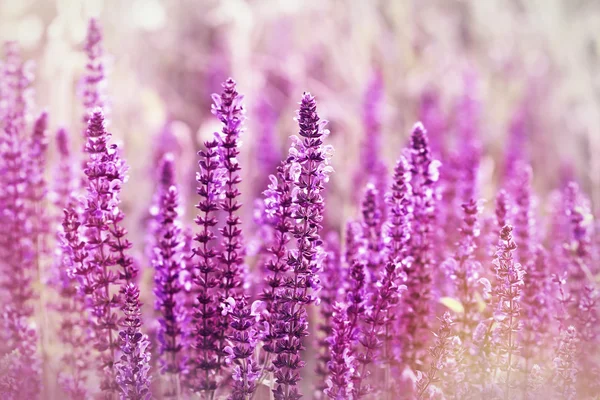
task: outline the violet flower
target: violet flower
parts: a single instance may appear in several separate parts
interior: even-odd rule
[[[382,110],[384,92],[383,77],[380,71],[375,71],[369,82],[364,96],[363,109],[363,117],[364,137],[360,149],[361,153],[360,158],[361,164],[355,174],[354,181],[354,193],[360,193],[365,184],[370,181],[375,182],[375,186],[378,192],[382,196],[378,199],[380,205],[383,205],[383,195],[387,186],[387,169],[384,162],[381,161],[382,157],[381,152],[381,133]]]
[[[321,246],[320,231],[324,208],[322,194],[324,186],[332,169],[328,164],[332,151],[322,143],[329,131],[324,130],[325,121],[320,122],[316,110],[316,101],[312,95],[305,93],[302,98],[298,118],[300,128],[299,137],[294,137],[290,154],[293,164],[295,192],[293,218],[295,222],[292,232],[296,240],[296,248],[288,254],[288,263],[294,275],[286,278],[285,287],[281,294],[271,323],[276,323],[275,330],[280,337],[275,344],[276,357],[273,361],[274,373],[277,385],[273,392],[275,400],[297,400],[301,396],[296,386],[300,379],[299,371],[306,364],[299,355],[303,347],[302,338],[308,334],[306,315],[306,305],[315,302],[315,297],[309,292],[319,290],[318,270],[320,266]]]
[[[345,307],[344,303],[335,303],[332,309],[331,330],[331,334],[327,341],[330,346],[330,359],[327,364],[329,372],[329,377],[327,380],[327,386],[324,390],[324,394],[332,399],[339,400],[343,400],[352,398],[353,388],[353,377],[356,367],[355,357],[353,356],[352,345],[353,328]]]
[[[412,197],[414,206],[412,218],[413,228],[409,243],[412,262],[410,269],[406,271],[408,276],[407,284],[408,292],[403,298],[404,303],[403,326],[403,356],[405,364],[414,369],[423,358],[427,343],[427,333],[430,329],[431,303],[433,297],[432,288],[432,268],[434,263],[432,249],[433,225],[435,216],[436,186],[439,162],[432,157],[429,146],[427,134],[422,124],[418,122],[413,128],[408,154],[411,172]]]
[[[85,235],[87,240],[86,250],[90,253],[88,261],[82,266],[77,267],[74,273],[78,276],[81,293],[90,297],[89,303],[96,342],[95,347],[99,351],[100,359],[99,367],[103,374],[101,389],[108,392],[118,392],[115,377],[114,362],[118,345],[116,338],[117,324],[119,318],[114,310],[121,306],[120,296],[111,294],[114,287],[132,281],[137,274],[137,269],[132,260],[125,252],[131,245],[126,238],[126,231],[120,224],[124,215],[119,209],[119,194],[122,183],[125,179],[125,167],[119,157],[115,145],[108,145],[110,134],[105,130],[103,112],[97,109],[90,118],[87,131],[86,151],[88,155],[88,162],[84,172],[87,177],[87,194],[83,222],[86,227]],[[119,265],[120,271],[114,270]]]
[[[155,245],[153,252],[152,264],[155,270],[154,280],[155,308],[160,314],[159,322],[160,326],[158,333],[161,373],[168,375],[168,385],[165,396],[178,396],[180,391],[179,382],[179,375],[182,371],[184,361],[181,354],[182,346],[182,325],[185,318],[182,305],[180,274],[183,267],[183,256],[182,252],[183,238],[180,219],[179,190],[175,183],[173,157],[168,153],[162,160],[160,185],[158,189],[158,213],[156,217],[157,228],[155,232]]]
[[[553,361],[554,367],[554,371],[552,379],[552,385],[560,399],[573,400],[577,398],[577,389],[576,389],[578,370],[576,364],[576,359],[578,351],[578,336],[575,327],[569,326],[565,331],[561,333],[560,339],[555,357]]]
[[[201,228],[200,232],[195,235],[194,240],[197,244],[193,249],[194,257],[196,261],[194,268],[194,285],[197,292],[194,317],[196,328],[194,332],[196,353],[191,357],[190,374],[187,378],[189,386],[196,391],[203,392],[208,396],[217,389],[217,375],[221,368],[217,357],[223,354],[219,346],[216,329],[218,300],[216,290],[219,284],[218,275],[218,267],[215,260],[218,254],[213,243],[215,239],[214,228],[217,223],[215,215],[219,208],[218,198],[222,184],[222,178],[219,166],[217,149],[218,141],[205,142],[206,150],[199,152],[200,159],[198,163],[200,170],[196,179],[198,183],[197,193],[201,198],[196,207],[200,210],[194,222]]]
[[[321,398],[328,386],[327,379],[330,374],[328,364],[331,360],[330,346],[333,335],[334,325],[334,314],[336,311],[336,305],[341,299],[343,284],[346,279],[346,269],[342,267],[341,261],[339,240],[336,234],[331,233],[326,237],[325,244],[326,258],[325,256],[322,274],[322,288],[320,292],[320,311],[321,319],[317,328],[321,335],[317,338],[318,354],[316,372],[318,377],[314,395],[317,398]],[[342,320],[338,320],[335,324],[342,323]],[[343,311],[339,316],[347,314]]]
[[[517,259],[528,270],[534,259],[535,243],[534,245],[535,232],[534,207],[532,195],[532,170],[530,166],[522,164],[518,164],[518,168],[515,172],[514,193],[513,193],[515,205],[514,210],[514,214],[515,234],[519,244],[519,249],[517,252]]]
[[[405,256],[407,251],[407,244],[410,237],[410,231],[409,216],[412,209],[411,197],[412,191],[410,183],[411,178],[410,167],[405,157],[401,156],[396,165],[394,172],[393,182],[390,193],[388,193],[386,201],[389,208],[388,219],[386,226],[385,244],[387,255],[389,259],[394,259]]]
[[[80,232],[81,224],[76,200],[71,198],[65,206],[61,234],[59,238],[61,249],[61,261],[59,265],[57,286],[60,298],[56,306],[60,316],[60,324],[58,337],[65,351],[61,359],[61,369],[59,373],[59,381],[64,391],[74,399],[82,399],[89,395],[87,387],[87,369],[91,359],[88,330],[87,312],[82,294],[78,293],[74,271],[85,271],[88,254],[85,248],[86,244],[82,239]]]
[[[371,291],[380,274],[382,267],[382,252],[383,248],[382,233],[382,224],[383,226],[381,207],[378,201],[380,196],[377,190],[373,184],[368,184],[365,193],[361,207],[362,217],[362,238],[366,246],[365,255],[367,266],[369,291]]]
[[[149,389],[151,377],[149,376],[150,364],[150,360],[149,341],[146,335],[142,334],[140,329],[142,324],[139,297],[139,288],[133,283],[128,283],[122,288],[124,300],[122,310],[125,315],[119,335],[121,354],[120,358],[116,364],[117,375],[116,380],[120,388],[122,400],[145,400],[150,399],[151,393]]]
[[[225,351],[229,354],[228,361],[234,365],[232,373],[233,383],[232,391],[228,399],[233,400],[248,400],[252,397],[257,388],[257,382],[261,374],[260,368],[255,359],[255,354],[259,338],[259,334],[255,326],[261,317],[257,309],[262,306],[262,302],[258,301],[249,306],[246,299],[243,295],[236,300],[231,297],[225,300],[222,313],[229,318],[230,322],[229,326],[231,332],[228,336],[232,346],[226,346]]]
[[[516,385],[511,380],[511,372],[516,371],[517,355],[520,348],[518,341],[518,335],[521,329],[519,321],[521,306],[521,296],[525,273],[520,265],[513,260],[514,252],[517,247],[512,238],[512,226],[506,225],[501,232],[496,257],[493,262],[496,270],[496,284],[494,293],[496,301],[496,306],[494,312],[494,319],[498,324],[494,329],[493,334],[496,358],[496,368],[505,372],[504,383],[504,399],[511,399],[510,391]]]
[[[431,359],[429,369],[424,373],[418,370],[417,385],[417,399],[432,398],[429,394],[433,385],[439,381],[441,377],[439,376],[440,372],[445,366],[451,353],[452,347],[452,327],[454,323],[448,311],[440,319],[440,326],[435,336],[435,342],[430,351]]]
[[[459,337],[462,343],[471,338],[473,331],[477,324],[478,320],[478,302],[476,296],[478,290],[477,283],[480,277],[481,264],[475,259],[476,242],[480,232],[479,229],[478,216],[481,211],[479,206],[475,200],[471,199],[470,201],[462,205],[463,213],[463,223],[461,228],[459,228],[460,236],[455,255],[451,258],[445,261],[443,267],[447,269],[447,272],[454,281],[456,297],[460,302],[464,310],[457,319]]]
[[[356,355],[359,365],[354,375],[353,399],[359,399],[367,395],[373,391],[373,387],[366,382],[371,374],[370,365],[378,359],[383,342],[380,338],[384,336],[386,327],[391,320],[394,307],[399,304],[402,292],[406,291],[406,286],[398,283],[404,281],[406,277],[403,270],[407,265],[402,265],[399,260],[389,260],[386,265],[377,286],[377,291],[371,305],[367,310],[363,318],[363,329],[359,337],[359,341],[364,349],[364,351]]]
[[[85,112],[83,116],[83,121],[86,125],[89,118],[96,108],[102,108],[108,114],[105,96],[106,76],[104,62],[103,35],[99,21],[95,18],[91,18],[88,23],[87,33],[84,48],[87,57],[86,72],[82,80],[82,90],[83,104],[85,108]]]

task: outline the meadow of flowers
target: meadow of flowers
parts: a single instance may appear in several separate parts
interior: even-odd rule
[[[243,88],[256,85],[232,79],[226,62],[202,74],[211,83],[192,88],[180,66],[167,63],[172,75],[164,74],[165,122],[158,133],[135,132],[123,143],[117,131],[129,109],[113,92],[110,51],[104,39],[110,28],[99,19],[89,18],[79,47],[83,67],[73,90],[80,104],[61,108],[75,115],[54,123],[52,109],[36,106],[35,81],[53,78],[36,71],[18,41],[5,41],[0,66],[0,399],[231,399],[236,400],[361,399],[600,399],[600,225],[597,221],[596,181],[579,172],[581,160],[561,148],[541,155],[544,120],[536,106],[545,102],[537,75],[509,119],[508,134],[499,149],[487,140],[477,67],[470,65],[460,71],[460,90],[449,108],[436,85],[424,85],[405,105],[416,111],[410,124],[390,123],[387,97],[395,84],[383,60],[374,61],[360,85],[359,112],[343,109],[345,93],[334,94],[313,79],[297,92],[292,73],[267,71],[265,88],[246,97]],[[345,141],[345,115],[360,122],[360,136],[354,152]],[[191,129],[194,111],[204,119],[196,135]],[[315,75],[332,76],[314,59]],[[235,51],[235,45],[226,50],[211,44],[217,55]],[[184,92],[185,106],[169,97]],[[130,169],[129,157],[143,168]],[[320,91],[327,92],[324,107],[320,102]]]

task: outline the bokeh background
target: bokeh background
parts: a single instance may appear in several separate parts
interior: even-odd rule
[[[146,225],[153,192],[156,162],[166,150],[176,153],[190,221],[194,214],[196,153],[219,125],[210,113],[211,93],[220,91],[220,83],[231,75],[246,98],[248,120],[241,154],[246,232],[253,232],[253,202],[267,186],[263,165],[275,165],[288,149],[288,137],[298,130],[293,119],[302,91],[309,91],[317,97],[320,115],[329,121],[329,142],[337,149],[333,161],[335,171],[327,191],[327,224],[341,228],[345,220],[355,215],[355,199],[359,196],[353,178],[361,165],[361,148],[367,139],[364,112],[369,105],[368,86],[379,77],[384,87],[381,110],[381,158],[391,167],[404,146],[414,122],[426,117],[428,129],[460,150],[457,140],[461,106],[468,98],[476,108],[473,128],[482,142],[483,155],[479,178],[482,198],[490,200],[500,184],[508,153],[522,152],[532,165],[540,215],[549,207],[550,191],[565,179],[576,178],[591,198],[595,215],[600,207],[600,3],[594,0],[221,0],[0,0],[0,40],[19,40],[25,57],[36,61],[35,110],[47,108],[53,133],[60,126],[68,127],[77,146],[83,145],[83,111],[77,89],[86,64],[82,48],[89,17],[97,17],[104,28],[104,47],[107,54],[110,130],[123,146],[131,177],[123,192],[125,214],[139,260],[143,261]],[[151,294],[143,292],[146,302]]]
[[[565,173],[576,176],[591,196],[596,210],[600,199],[600,113],[600,2],[592,0],[392,0],[384,1],[186,0],[1,0],[0,5],[0,38],[19,40],[26,55],[37,61],[36,106],[50,110],[52,127],[66,125],[74,131],[82,129],[77,88],[86,61],[81,50],[88,17],[97,16],[104,27],[105,48],[109,56],[108,94],[110,99],[112,133],[123,143],[132,178],[124,193],[126,204],[149,197],[153,185],[147,174],[151,168],[158,135],[167,127],[178,139],[182,159],[191,166],[184,173],[193,178],[195,152],[216,127],[210,112],[210,95],[228,75],[234,77],[247,100],[248,126],[244,139],[245,184],[251,191],[257,189],[253,174],[266,129],[273,132],[278,159],[288,146],[287,137],[296,131],[293,118],[300,94],[307,89],[317,96],[322,116],[330,121],[331,141],[336,148],[335,169],[330,195],[346,207],[336,207],[339,221],[347,214],[353,186],[347,176],[355,171],[365,130],[362,121],[366,87],[375,74],[382,74],[385,90],[382,113],[383,157],[391,166],[425,103],[432,98],[440,104],[443,136],[453,137],[456,109],[469,84],[481,110],[477,128],[484,147],[482,187],[484,197],[494,189],[514,122],[522,120],[519,145],[531,156],[537,190],[549,191]],[[130,225],[143,216],[128,214]],[[130,207],[133,212],[142,213],[141,207]]]

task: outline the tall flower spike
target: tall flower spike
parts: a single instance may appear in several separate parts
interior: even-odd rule
[[[363,108],[363,119],[364,137],[360,148],[361,152],[359,169],[355,172],[354,185],[354,193],[361,193],[362,189],[367,182],[374,181],[376,188],[381,196],[379,199],[379,206],[384,207],[383,198],[387,184],[386,180],[387,171],[381,155],[381,131],[382,109],[384,93],[383,77],[380,71],[375,71],[371,79],[368,84],[364,97]],[[356,199],[357,202],[361,199]]]
[[[472,199],[462,205],[463,213],[463,224],[460,230],[459,242],[457,244],[457,250],[454,256],[450,259],[445,261],[444,266],[454,282],[456,296],[463,306],[463,310],[461,314],[457,319],[459,336],[462,342],[470,339],[478,321],[477,308],[478,304],[476,296],[477,290],[477,283],[479,279],[481,266],[479,262],[475,260],[474,254],[476,247],[476,241],[479,236],[479,231],[478,216],[480,213],[480,208],[476,201]]]
[[[295,174],[295,192],[293,218],[296,222],[292,232],[296,240],[296,248],[289,253],[287,261],[294,275],[287,278],[285,287],[280,296],[277,306],[277,314],[273,316],[272,324],[277,321],[276,332],[280,336],[275,345],[276,358],[273,362],[277,386],[273,391],[275,400],[297,400],[301,397],[296,386],[300,379],[299,371],[305,364],[299,355],[303,347],[302,338],[308,334],[306,306],[316,299],[310,292],[319,289],[318,273],[322,254],[320,233],[324,207],[322,193],[329,174],[333,169],[327,164],[332,152],[330,148],[323,145],[323,140],[329,131],[324,130],[325,121],[320,121],[316,109],[316,101],[312,95],[305,93],[302,98],[298,118],[300,138],[294,136],[290,154]]]
[[[576,364],[576,358],[578,351],[578,342],[577,331],[573,326],[569,326],[566,331],[562,332],[555,357],[553,361],[554,366],[554,370],[552,382],[556,393],[561,399],[574,400],[577,398],[577,394],[576,387],[578,371]]]
[[[180,219],[179,190],[175,183],[173,156],[169,153],[163,158],[161,168],[161,181],[158,190],[158,213],[156,217],[157,227],[155,234],[155,244],[152,262],[155,272],[154,278],[155,308],[160,314],[159,320],[160,326],[158,334],[160,357],[161,373],[167,374],[168,380],[165,396],[178,396],[180,392],[179,381],[179,374],[183,371],[182,348],[182,325],[185,318],[182,301],[182,290],[180,276],[183,266],[183,258],[182,247],[184,242]]]
[[[505,373],[504,380],[504,399],[511,399],[510,391],[515,387],[515,382],[510,380],[515,377],[512,373],[516,370],[517,357],[520,347],[518,343],[518,336],[520,329],[519,319],[521,307],[520,303],[524,277],[525,273],[520,264],[514,262],[513,254],[517,247],[512,238],[512,226],[506,225],[501,232],[496,257],[493,262],[496,270],[496,285],[495,289],[496,305],[494,312],[494,318],[498,323],[494,332],[496,360],[496,368]]]
[[[196,179],[198,183],[197,193],[201,198],[196,207],[200,211],[194,221],[200,228],[200,232],[195,235],[194,240],[197,243],[193,249],[195,262],[194,269],[194,289],[197,293],[194,317],[194,323],[196,327],[194,334],[196,352],[191,356],[190,374],[187,385],[196,391],[204,392],[208,397],[217,389],[217,375],[221,367],[216,358],[222,353],[218,347],[216,327],[218,301],[215,287],[219,285],[216,261],[217,254],[213,243],[215,239],[214,228],[217,223],[215,214],[219,209],[218,200],[223,180],[219,166],[217,149],[218,145],[217,140],[205,143],[206,150],[199,152],[200,159],[198,163],[200,170]]]
[[[448,358],[452,349],[452,326],[454,323],[449,312],[445,312],[440,321],[440,326],[435,336],[435,344],[430,348],[431,360],[428,371],[424,373],[419,370],[417,384],[417,399],[431,398],[428,394],[428,390],[431,390],[433,385],[440,380],[439,372],[445,367]]]
[[[121,400],[145,400],[150,399],[151,393],[149,388],[151,377],[149,376],[150,364],[150,359],[149,342],[147,336],[141,333],[141,313],[139,299],[139,289],[134,283],[129,283],[123,288],[124,296],[124,303],[122,307],[125,317],[122,323],[122,328],[119,333],[121,356],[116,365],[117,373],[117,382],[121,388]]]
[[[422,124],[416,123],[412,132],[408,154],[412,178],[411,182],[414,204],[412,220],[414,228],[410,240],[410,254],[413,258],[411,267],[407,272],[408,276],[407,285],[409,292],[403,297],[405,304],[405,311],[402,319],[404,324],[403,341],[403,351],[405,364],[415,369],[426,355],[428,331],[430,331],[431,303],[433,295],[432,290],[432,267],[434,263],[432,249],[433,223],[435,218],[436,190],[439,162],[432,157],[429,146],[427,134]]]
[[[359,366],[355,372],[354,376],[353,399],[359,399],[367,395],[373,391],[373,388],[366,382],[370,375],[370,365],[378,360],[383,343],[380,337],[385,337],[386,327],[393,317],[394,308],[399,304],[402,294],[406,289],[406,285],[400,285],[399,282],[405,279],[404,272],[402,271],[404,267],[399,260],[389,260],[386,265],[377,286],[378,290],[372,302],[372,306],[368,308],[364,321],[363,331],[359,334],[359,342],[365,350],[357,355]]]
[[[382,237],[382,227],[383,223],[381,209],[379,202],[379,193],[373,184],[368,184],[366,190],[362,204],[362,234],[364,242],[366,246],[365,252],[366,257],[369,283],[370,286],[374,286],[380,274],[382,267],[382,252],[383,248]],[[370,287],[369,292],[373,289]]]
[[[344,303],[336,303],[333,307],[331,323],[331,335],[327,341],[330,346],[331,352],[330,359],[327,364],[330,376],[327,381],[327,386],[324,392],[330,399],[341,400],[352,398],[353,387],[353,383],[352,379],[356,366],[355,358],[352,354],[352,340],[353,330],[345,308]]]
[[[77,204],[74,198],[70,198],[65,206],[61,232],[59,236],[61,251],[61,258],[58,267],[57,286],[60,298],[56,305],[56,309],[61,317],[58,335],[61,345],[65,350],[61,360],[61,366],[58,378],[63,390],[74,399],[84,398],[88,396],[87,381],[87,367],[91,360],[91,354],[89,346],[87,312],[82,294],[77,292],[75,277],[75,272],[85,270],[88,253],[79,231],[81,224],[78,213]]]
[[[244,129],[245,112],[242,102],[244,97],[236,91],[236,82],[229,77],[222,85],[223,89],[220,95],[213,94],[212,113],[220,120],[223,125],[221,134],[219,135],[221,164],[224,175],[224,198],[219,205],[226,215],[225,223],[219,230],[223,239],[223,247],[217,258],[220,264],[219,289],[219,304],[224,304],[227,299],[231,297],[235,300],[241,296],[241,289],[243,282],[243,259],[244,253],[240,213],[241,204],[239,200],[241,195],[239,188],[241,181],[239,159],[239,138]],[[219,338],[219,348],[223,349],[229,333],[229,318],[217,318],[218,326],[216,333]],[[223,363],[223,354],[219,351],[218,362]]]
[[[339,237],[335,234],[331,233],[326,237],[325,244],[326,257],[325,257],[322,275],[322,288],[320,294],[320,314],[322,318],[317,328],[320,334],[317,338],[317,344],[319,351],[316,372],[318,377],[314,395],[317,398],[323,398],[324,390],[328,388],[327,378],[329,374],[328,362],[331,361],[330,346],[334,333],[334,324],[339,324],[342,320],[334,321],[333,317],[336,312],[336,305],[341,299],[343,283],[346,279],[346,272],[341,263]],[[342,312],[338,317],[345,316],[345,312]]]
[[[385,241],[387,253],[389,259],[403,258],[406,254],[407,250],[406,246],[409,239],[409,214],[412,209],[411,199],[412,189],[410,183],[411,177],[409,164],[405,157],[401,156],[396,165],[394,172],[393,182],[390,193],[387,196],[387,203],[389,207],[389,211],[388,220],[386,226],[386,234]]]
[[[89,20],[84,49],[87,57],[86,70],[85,76],[83,77],[82,88],[83,104],[85,108],[85,112],[83,116],[83,121],[86,125],[93,111],[97,108],[103,108],[106,113],[104,87],[106,83],[104,60],[103,38],[100,24],[97,19],[93,18]]]
[[[519,244],[519,249],[517,253],[517,260],[529,270],[529,266],[534,262],[534,253],[535,247],[534,243],[535,231],[535,225],[533,210],[534,207],[532,195],[532,168],[528,165],[518,163],[515,171],[514,200],[515,201],[514,214],[515,234]]]
[[[115,288],[134,279],[138,272],[131,259],[125,252],[131,245],[125,237],[126,231],[120,224],[124,215],[118,208],[121,185],[125,178],[125,168],[118,155],[116,147],[108,143],[110,135],[105,129],[103,112],[97,109],[91,116],[86,133],[87,139],[85,150],[89,157],[84,171],[87,178],[87,192],[83,220],[87,242],[86,249],[89,253],[88,261],[74,272],[78,276],[80,292],[90,297],[89,304],[96,341],[95,345],[100,357],[99,368],[103,375],[100,387],[104,392],[118,392],[114,362],[118,346],[116,334],[118,318],[116,310],[122,304],[119,295],[113,294]]]

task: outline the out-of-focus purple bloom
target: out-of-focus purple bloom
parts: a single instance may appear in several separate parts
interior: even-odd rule
[[[445,312],[440,319],[440,326],[435,336],[435,342],[430,350],[431,360],[429,365],[429,369],[425,372],[418,371],[417,384],[417,399],[427,399],[432,398],[430,395],[431,387],[440,380],[439,373],[446,365],[452,349],[452,326],[454,323],[449,312]]]
[[[576,361],[578,350],[578,336],[575,327],[569,326],[566,330],[562,332],[554,360],[553,359],[554,369],[552,383],[557,395],[562,399],[573,400],[577,398],[577,393],[576,389],[578,370],[576,365]]]
[[[377,284],[377,290],[375,296],[372,300],[372,305],[367,309],[363,318],[363,329],[359,336],[359,341],[365,350],[357,355],[357,359],[359,366],[354,376],[353,399],[359,399],[370,393],[374,390],[371,385],[366,383],[371,373],[368,366],[377,361],[383,344],[381,337],[385,338],[386,328],[391,320],[394,308],[400,301],[402,292],[406,290],[406,286],[398,284],[405,279],[403,270],[406,266],[401,264],[400,260],[390,260],[386,264],[379,281]]]
[[[446,128],[446,122],[440,103],[441,103],[438,89],[431,87],[423,90],[421,95],[419,107],[419,120],[422,121],[423,125],[428,127],[428,132],[431,139],[431,144],[432,152],[438,157],[445,159],[446,146],[444,144],[444,135]]]
[[[410,230],[409,215],[412,208],[411,198],[412,190],[410,183],[411,176],[410,167],[406,159],[403,155],[398,161],[394,170],[393,182],[390,193],[388,193],[386,201],[389,208],[388,216],[388,220],[386,224],[385,241],[388,259],[394,259],[405,256],[407,252],[407,244],[410,237]]]
[[[493,317],[497,324],[493,331],[494,351],[496,356],[495,367],[505,373],[504,382],[504,398],[510,398],[510,392],[515,386],[515,382],[511,380],[511,374],[517,370],[517,355],[519,351],[518,336],[521,329],[519,320],[521,309],[521,296],[525,272],[520,265],[514,261],[514,251],[518,248],[512,238],[512,226],[506,225],[501,232],[496,256],[493,262],[496,272],[496,285],[494,289],[495,307]]]
[[[322,193],[329,174],[332,170],[328,163],[333,151],[329,147],[322,144],[329,131],[324,129],[325,121],[320,121],[316,111],[316,101],[312,95],[305,93],[302,98],[298,115],[299,133],[300,137],[294,137],[290,154],[294,179],[294,206],[292,218],[295,222],[292,232],[296,240],[296,248],[288,253],[288,263],[294,275],[285,278],[285,285],[279,298],[271,323],[276,323],[275,330],[279,337],[275,345],[274,373],[277,385],[273,392],[275,400],[297,400],[301,397],[296,386],[300,379],[299,371],[305,364],[300,355],[302,348],[302,338],[308,334],[306,314],[306,306],[315,301],[315,296],[309,292],[319,290],[318,272],[320,268],[322,254],[320,232],[324,206]]]
[[[361,162],[355,174],[354,183],[354,193],[360,193],[367,182],[374,182],[376,189],[381,196],[378,200],[381,207],[383,204],[383,195],[387,186],[387,168],[382,160],[381,147],[381,135],[382,107],[384,94],[383,77],[380,71],[375,71],[369,83],[364,97],[363,112],[363,118],[364,138],[361,144],[360,150],[361,154],[360,158]]]
[[[382,232],[383,222],[381,208],[379,201],[379,194],[376,188],[373,184],[368,184],[365,193],[361,208],[362,216],[362,238],[366,247],[365,250],[365,258],[368,276],[368,285],[373,287],[379,276],[382,268],[383,259],[382,254],[383,247]]]
[[[103,37],[99,20],[92,18],[88,22],[87,35],[85,40],[84,49],[87,57],[86,72],[82,80],[82,93],[83,103],[85,110],[83,117],[83,121],[86,125],[90,117],[96,108],[102,108],[108,114],[106,107],[105,91],[106,81],[106,75],[104,63]]]
[[[81,224],[77,207],[77,203],[72,197],[65,206],[64,215],[60,237],[61,254],[56,285],[61,299],[55,304],[60,316],[60,325],[58,334],[61,344],[65,351],[61,359],[61,370],[59,374],[59,381],[64,390],[74,399],[82,399],[88,397],[87,380],[87,371],[91,358],[89,343],[89,330],[88,317],[82,293],[78,293],[74,271],[85,271],[88,254],[85,248],[86,244],[82,239],[80,232]]]
[[[0,317],[0,338],[3,340],[2,347],[7,347],[11,351],[5,354],[13,360],[8,360],[16,363],[10,366],[14,373],[14,380],[8,389],[6,398],[12,395],[14,400],[38,399],[43,389],[41,385],[41,360],[37,352],[38,335],[35,328],[20,311],[10,306],[5,306]],[[10,357],[11,353],[16,356],[14,358]]]
[[[519,244],[519,249],[517,252],[517,260],[528,270],[530,265],[534,262],[535,238],[535,234],[534,205],[532,195],[532,177],[533,173],[531,167],[525,164],[519,163],[515,172],[513,195],[515,205],[513,210],[514,214],[515,235]]]
[[[180,276],[183,266],[183,237],[180,219],[179,190],[175,182],[174,159],[169,153],[164,157],[161,167],[161,179],[158,191],[158,212],[156,216],[157,228],[155,232],[155,244],[152,261],[155,272],[154,278],[155,308],[160,314],[159,322],[160,326],[158,333],[161,372],[168,375],[169,385],[166,389],[165,396],[175,396],[180,392],[178,374],[182,372],[184,360],[181,354],[182,346],[183,323],[185,318],[182,301],[182,290]]]
[[[414,206],[411,223],[413,227],[409,244],[409,252],[412,258],[410,269],[406,271],[408,276],[406,284],[409,292],[403,297],[404,304],[403,316],[402,351],[405,364],[415,369],[417,365],[417,360],[422,360],[426,350],[430,328],[432,292],[432,267],[434,262],[432,249],[433,225],[435,217],[436,189],[439,162],[432,157],[425,129],[421,123],[416,123],[413,129],[408,154],[411,176],[412,197]]]
[[[327,364],[329,371],[329,377],[327,381],[327,386],[324,392],[329,398],[337,400],[343,400],[352,398],[353,388],[353,378],[357,365],[352,351],[353,329],[349,315],[347,315],[344,303],[335,303],[332,308],[331,329],[330,336],[327,341],[330,346],[330,359]]]
[[[478,321],[478,304],[476,295],[478,291],[477,284],[481,275],[481,265],[475,258],[476,241],[480,233],[478,220],[478,216],[481,211],[479,206],[475,200],[471,199],[470,201],[462,205],[463,213],[463,223],[461,228],[459,228],[460,236],[455,255],[444,262],[443,266],[454,282],[456,297],[460,302],[464,310],[457,319],[459,336],[462,342],[470,339]]]
[[[119,335],[121,355],[116,365],[117,374],[116,381],[120,387],[122,400],[148,400],[152,395],[149,389],[151,377],[149,376],[150,364],[150,359],[149,342],[147,336],[142,333],[140,328],[142,324],[139,297],[139,288],[133,283],[128,283],[122,288],[124,300],[122,310],[125,315]]]
[[[341,260],[339,239],[336,234],[330,233],[325,240],[325,247],[326,255],[323,266],[322,277],[322,288],[319,295],[320,299],[320,310],[321,320],[318,326],[318,330],[321,334],[317,340],[317,345],[319,349],[316,372],[318,376],[318,380],[314,396],[321,399],[324,391],[328,387],[327,380],[329,373],[329,369],[328,364],[332,357],[330,350],[330,342],[333,335],[334,323],[333,316],[335,312],[335,307],[337,302],[342,300],[341,296],[342,292],[343,284],[346,280],[346,269],[342,267]]]

